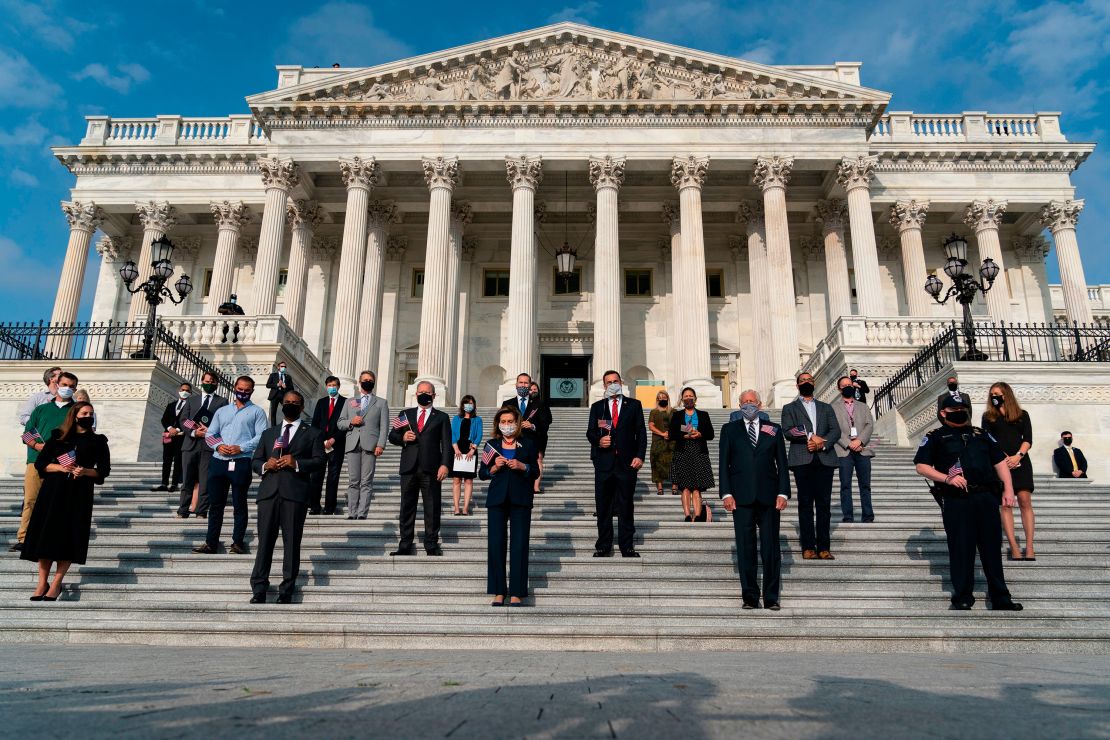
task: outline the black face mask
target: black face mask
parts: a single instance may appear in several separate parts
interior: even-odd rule
[[[851,381],[855,382],[857,380],[858,376],[854,374],[853,374],[849,376]]]
[[[990,401],[991,405],[995,408],[1000,408],[1003,404],[1003,397],[999,396],[991,396]]]
[[[1065,446],[1069,446],[1071,445],[1073,440],[1072,437],[1065,437],[1061,439],[1063,440],[1062,441]]]
[[[91,430],[93,426],[94,422],[94,417],[90,416],[84,417],[78,417],[76,420],[76,424],[80,427],[86,430]]]
[[[668,407],[669,403],[669,401],[665,399],[663,399],[658,401],[658,405],[662,408],[664,408]]]
[[[841,393],[844,398],[855,398],[855,388],[851,386],[847,386],[841,389]]]
[[[373,390],[375,385],[374,381],[361,381],[360,386],[363,391],[370,394]]]
[[[945,419],[948,422],[957,426],[961,426],[967,423],[969,419],[969,413],[965,410],[951,410],[947,412]]]
[[[798,385],[798,389],[800,394],[804,397],[811,397],[814,391],[814,387],[813,383],[807,382]]]
[[[950,391],[955,392],[957,391],[959,386],[957,382],[948,382],[947,386]]]
[[[432,403],[433,399],[432,394],[425,393],[421,393],[416,396],[417,403],[421,406],[427,407]]]
[[[303,410],[303,407],[299,404],[291,404],[282,404],[283,414],[287,420],[294,421],[300,417]]]

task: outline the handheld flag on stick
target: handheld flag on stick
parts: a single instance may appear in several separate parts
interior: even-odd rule
[[[223,444],[222,436],[218,435],[207,435],[205,438],[205,443],[211,448],[215,448]]]
[[[43,442],[43,439],[37,430],[32,430],[23,432],[21,439],[27,445]]]
[[[69,467],[76,464],[76,457],[75,450],[63,454],[56,459],[56,463],[64,467]]]
[[[403,428],[411,425],[406,415],[402,413],[401,415],[400,415],[391,422],[391,429],[395,430]]]
[[[483,448],[482,461],[483,464],[488,466],[495,457],[500,454],[488,441]]]

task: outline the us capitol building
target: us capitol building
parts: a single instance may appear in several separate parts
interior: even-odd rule
[[[53,151],[77,180],[63,209],[72,229],[52,321],[74,322],[89,247],[102,257],[91,320],[144,320],[147,306],[125,290],[117,271],[130,258],[149,275],[151,243],[166,234],[176,247],[174,262],[197,286],[185,303],[160,310],[163,325],[230,371],[264,375],[281,358],[311,395],[330,369],[349,387],[362,368],[376,370],[380,392],[394,405],[405,401],[417,380],[432,380],[445,404],[469,391],[486,407],[507,396],[517,372],[531,372],[557,404],[578,405],[598,396],[602,372],[616,367],[632,389],[696,387],[703,406],[735,405],[740,390],[755,386],[776,406],[795,397],[793,376],[803,365],[821,371],[824,392],[849,364],[879,382],[960,314],[958,305],[938,306],[922,288],[930,273],[944,280],[942,243],[953,232],[967,239],[972,266],[989,257],[1001,267],[995,288],[973,307],[978,316],[1019,322],[1092,321],[1092,307],[1074,229],[1083,208],[1069,177],[1095,147],[1066,140],[1057,113],[928,115],[887,110],[891,94],[864,86],[859,62],[815,66],[768,66],[574,24],[559,24],[369,68],[277,67],[277,89],[247,97],[247,111],[218,118],[89,116],[83,140]],[[1054,311],[1045,269],[1049,233],[1058,257],[1063,301]],[[245,311],[230,334],[217,308],[234,294]]]

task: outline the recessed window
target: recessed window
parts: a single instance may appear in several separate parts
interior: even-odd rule
[[[413,270],[413,275],[411,291],[411,297],[416,298],[422,298],[424,285],[424,270],[421,268],[417,268]]]
[[[203,276],[203,288],[202,297],[206,299],[209,297],[213,274],[213,269],[205,269]]]
[[[580,267],[574,269],[573,273],[568,276],[563,276],[559,275],[557,268],[553,268],[553,295],[577,295],[581,293],[581,284],[582,270]]]
[[[652,296],[652,270],[625,270],[625,295],[630,297],[641,296]]]
[[[486,297],[507,297],[509,294],[509,271],[505,270],[485,270],[483,282],[483,295]]]
[[[284,296],[288,281],[288,270],[284,269],[280,269],[278,276],[277,289],[276,295],[280,297]]]
[[[707,285],[707,296],[710,298],[723,298],[724,289],[723,284],[723,272],[719,270],[714,271],[708,271],[706,275]]]

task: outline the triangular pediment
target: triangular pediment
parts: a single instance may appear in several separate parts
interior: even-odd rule
[[[512,103],[646,103],[677,102],[700,104],[736,102],[789,103],[820,102],[822,107],[881,108],[890,98],[889,94],[825,76],[692,50],[573,23],[560,24],[382,65],[308,76],[301,82],[246,99],[255,112],[293,107],[342,106],[422,106]]]

